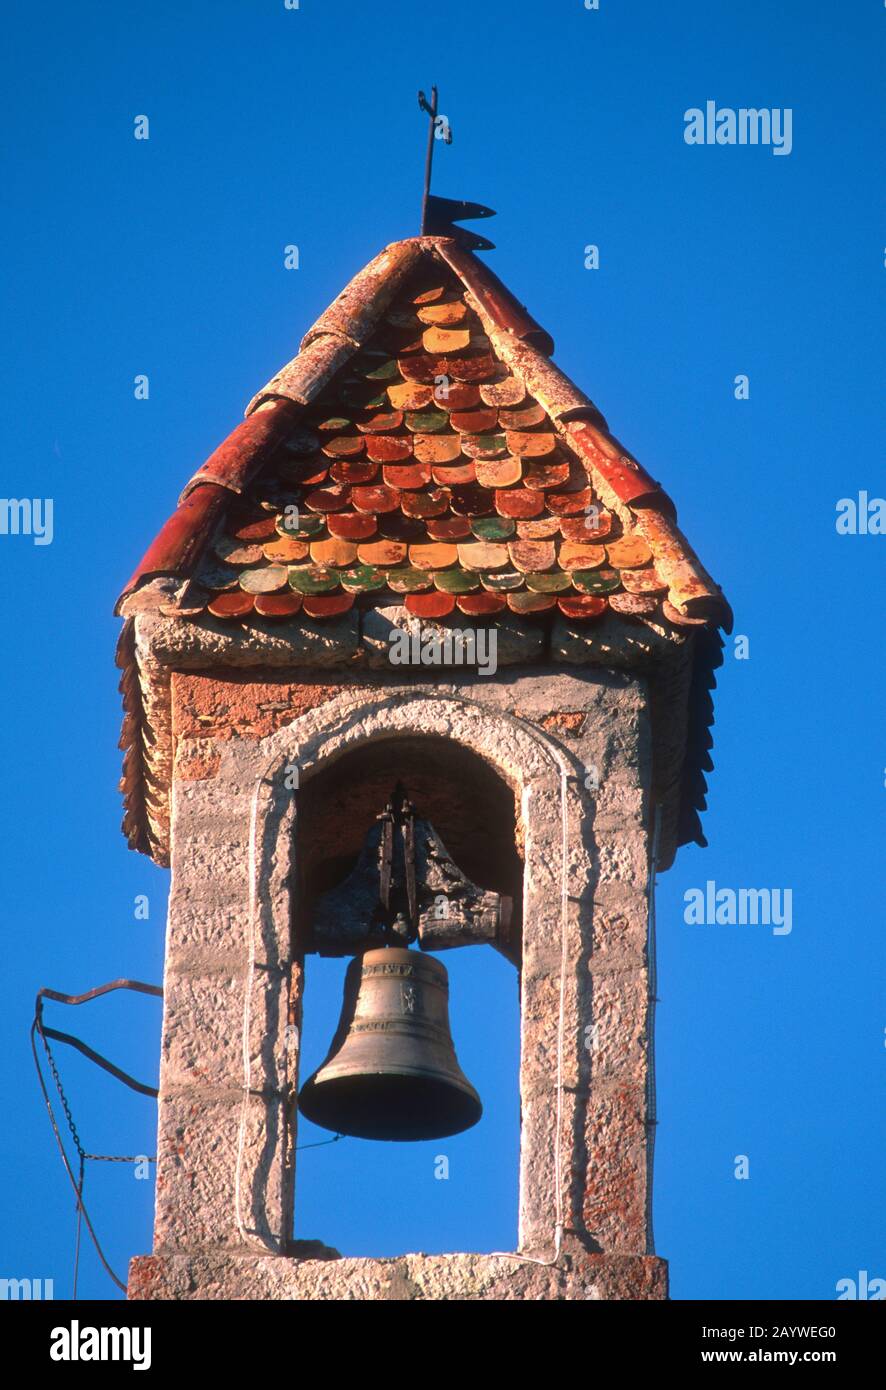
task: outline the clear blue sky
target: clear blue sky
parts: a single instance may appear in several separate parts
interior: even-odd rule
[[[54,1278],[59,1296],[69,1292],[74,1210],[33,1078],[26,1035],[37,986],[79,991],[120,975],[160,981],[167,874],[127,849],[119,830],[114,598],[188,478],[349,277],[390,240],[416,232],[425,134],[415,92],[437,80],[456,143],[438,149],[436,190],[496,207],[489,262],[557,339],[557,360],[597,401],[613,428],[676,499],[683,528],[732,601],[751,659],[728,658],[719,680],[707,850],[686,849],[660,882],[656,1235],[677,1298],[834,1298],[837,1279],[886,1273],[883,1165],[884,969],[884,537],[836,535],[836,501],[864,490],[882,496],[884,227],[880,204],[884,5],[710,0],[526,3],[378,4],[269,0],[47,4],[7,9],[3,82],[5,329],[4,494],[55,499],[53,544],[1,536],[4,977],[0,1017],[4,1107],[0,1138],[0,1276]],[[302,1155],[298,1231],[356,1253],[511,1247],[516,1213],[516,1002],[513,975],[498,957],[451,952],[455,1034],[463,1066],[488,1102],[485,1124],[457,1141],[400,1148],[346,1142]],[[93,1152],[154,1153],[154,1107],[59,1048],[79,1130]],[[146,1079],[157,1075],[160,1003],[123,996],[52,1016]],[[691,927],[682,922],[683,892],[712,878],[718,886],[791,888],[794,930],[784,937],[753,927]],[[150,1248],[153,1189],[124,1166],[89,1173],[92,1212],[116,1267]],[[686,145],[682,113],[711,99],[722,106],[792,108],[793,150]],[[337,1012],[341,967],[313,963],[308,1065],[322,1056]],[[117,1296],[87,1246],[80,1285],[85,1296]],[[433,1179],[433,1156],[450,1155],[450,1181]],[[150,375],[150,400],[133,399],[135,374]],[[299,245],[301,269],[283,269],[285,244]],[[150,920],[134,920],[133,898],[150,895]],[[600,270],[583,268],[586,244],[600,245]],[[139,114],[150,116],[150,141],[132,138]],[[750,1180],[734,1179],[737,1154],[749,1156]],[[737,374],[749,376],[750,399],[734,399]]]

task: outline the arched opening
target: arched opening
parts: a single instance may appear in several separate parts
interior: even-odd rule
[[[330,1143],[331,1135],[299,1116],[294,1238],[320,1240],[344,1254],[384,1257],[408,1252],[485,1251],[516,1248],[520,1146],[519,1069],[519,928],[523,873],[515,792],[482,757],[444,736],[403,735],[364,744],[327,763],[299,789],[295,939],[304,943],[316,897],[341,882],[353,869],[367,836],[398,781],[405,787],[419,817],[431,822],[459,869],[482,889],[512,897],[515,907],[507,955],[484,944],[437,952],[449,975],[451,1030],[461,1068],[482,1096],[484,1114],[476,1126],[451,1138],[405,1143],[386,1143],[346,1138]],[[302,1081],[323,1062],[339,1020],[345,971],[350,959],[307,954],[299,1073]]]
[[[369,742],[327,763],[299,789],[298,918],[309,912],[315,896],[341,880],[352,868],[369,831],[398,780],[404,784],[419,814],[433,823],[456,863],[469,878],[483,887],[511,896],[518,919],[522,900],[523,865],[518,840],[518,808],[514,791],[484,759],[463,745],[440,736],[402,735]]]

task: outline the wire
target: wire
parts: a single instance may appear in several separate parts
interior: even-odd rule
[[[63,1042],[71,1046],[131,1089],[154,1099],[158,1097],[158,1088],[137,1081],[80,1040],[73,1036],[50,1028],[43,1028],[43,1037]]]
[[[336,1143],[347,1136],[340,1134],[336,1134],[332,1139],[324,1141],[320,1141],[296,1146],[296,1151],[301,1151],[307,1149],[311,1149]]]
[[[85,1160],[82,1153],[80,1159],[77,1210],[77,1220],[74,1265],[72,1299],[77,1300],[77,1294],[83,1211],[83,1190],[85,1179]]]
[[[39,1084],[64,1168],[76,1196],[77,1223],[76,1227],[72,1298],[77,1299],[82,1227],[84,1222],[106,1272],[121,1291],[126,1293],[128,1287],[117,1276],[106,1259],[83,1200],[86,1160],[111,1162],[156,1162],[155,1157],[143,1156],[102,1155],[87,1153],[82,1145],[49,1043],[49,1037],[69,1044],[130,1088],[148,1096],[157,1097],[157,1090],[137,1081],[73,1036],[44,1026],[42,1016],[43,1000],[48,999],[70,1005],[79,1005],[121,988],[161,997],[163,992],[160,987],[120,978],[80,995],[71,995],[45,988],[38,991],[35,1003],[35,1013],[30,1032],[30,1042]],[[75,1177],[63,1143],[41,1067],[36,1045],[38,1034],[43,1045],[49,1066],[79,1160],[79,1177]]]
[[[106,1273],[122,1292],[126,1293],[128,1287],[117,1276],[106,1259],[82,1198],[82,1178],[79,1184],[75,1177],[61,1137],[40,1065],[36,1046],[35,1035],[40,1034],[50,1060],[50,1067],[54,1072],[54,1066],[39,1018],[35,1018],[32,1024],[30,1035],[32,1051],[38,1078],[52,1128],[65,1170],[77,1197],[78,1207],[78,1226],[81,1215]],[[63,1104],[76,1145],[82,1166],[85,1156],[66,1102],[63,1098]],[[75,1266],[75,1293],[76,1297],[76,1270]],[[62,1095],[60,1082],[56,1082]]]

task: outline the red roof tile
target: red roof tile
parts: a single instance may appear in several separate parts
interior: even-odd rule
[[[598,412],[543,357],[554,344],[482,262],[443,238],[419,238],[392,246],[361,273],[306,335],[300,355],[251,404],[251,412],[186,485],[181,505],[151,547],[125,593],[159,573],[196,579],[187,602],[188,621],[204,605],[214,616],[235,621],[295,616],[296,607],[264,600],[281,590],[327,597],[299,610],[309,616],[337,615],[354,602],[374,604],[409,590],[411,570],[430,570],[437,589],[455,592],[463,564],[482,579],[509,564],[515,576],[508,605],[512,611],[552,611],[555,605],[519,601],[515,595],[545,589],[557,593],[559,610],[577,622],[598,619],[609,607],[627,617],[659,615],[679,624],[697,615],[728,625],[729,607],[671,521],[673,506],[659,487],[608,433]],[[317,355],[331,337],[347,342],[335,369],[302,392],[291,387],[305,353]],[[484,533],[462,555],[456,546],[480,518],[536,527],[510,538],[512,527]],[[655,596],[655,605],[611,602],[625,594]],[[478,604],[475,612],[493,620],[504,604]],[[515,346],[522,354],[523,376],[507,360]],[[586,579],[606,561],[607,582]],[[392,531],[383,521],[399,517],[405,525]]]
[[[702,630],[708,656],[697,664],[681,837],[702,839],[696,812],[702,807],[712,671],[722,646],[715,628],[732,626],[729,605],[677,527],[672,500],[610,433],[596,406],[550,360],[554,342],[484,264],[447,238],[423,237],[392,244],[362,270],[305,335],[299,352],[250,403],[246,417],[187,483],[179,505],[145,555],[117,606],[158,575],[191,581],[178,597],[179,622],[191,622],[202,613],[225,624],[324,621],[353,608],[396,602],[426,619],[463,615],[489,624],[512,614],[543,621],[562,614],[571,624],[594,623],[610,611],[620,619]],[[130,743],[124,778],[129,797],[126,827],[132,845],[146,847],[140,804],[146,796]],[[127,730],[135,740],[141,718],[137,683],[124,662]]]

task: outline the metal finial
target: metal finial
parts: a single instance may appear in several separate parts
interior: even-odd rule
[[[420,109],[427,113],[429,118],[421,219],[421,235],[427,235],[427,220],[432,172],[434,146],[438,108],[438,89],[434,84],[431,88],[431,98],[429,102],[423,91],[419,90],[418,97]],[[451,144],[451,131],[447,142]]]
[[[447,145],[452,143],[452,134],[448,120],[438,115],[438,90],[435,84],[431,89],[430,102],[423,91],[418,92],[419,109],[427,113],[429,120],[421,219],[421,235],[443,236],[451,238],[468,250],[494,250],[494,244],[485,238],[453,224],[458,221],[495,215],[494,210],[477,203],[438,197],[430,193],[431,184],[434,144],[439,135]]]

